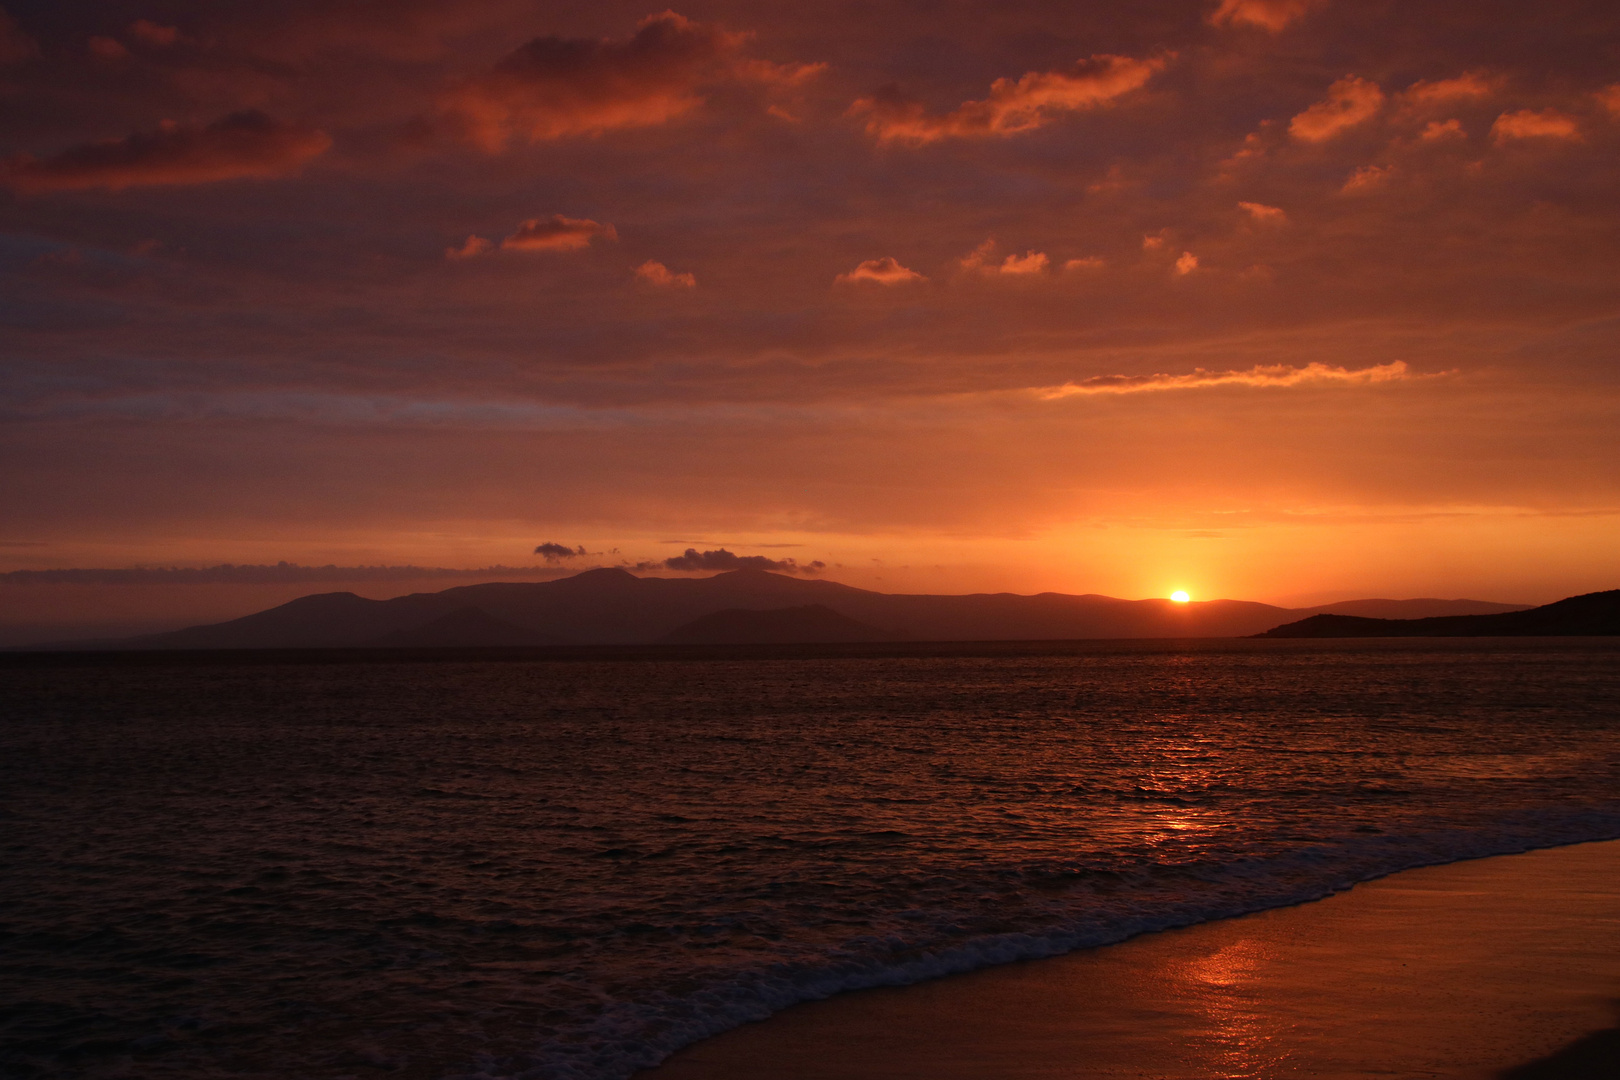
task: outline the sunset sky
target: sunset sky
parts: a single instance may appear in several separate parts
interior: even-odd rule
[[[542,541],[587,549],[557,566],[658,562],[692,547],[827,563],[826,577],[890,591],[1045,590],[1313,602],[1357,596],[1461,596],[1535,603],[1620,582],[1620,6],[1597,3],[1209,0],[1128,3],[684,2],[671,11],[609,0],[5,2],[0,34],[1,570],[218,563],[536,565]]]

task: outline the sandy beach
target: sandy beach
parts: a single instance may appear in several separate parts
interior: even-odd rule
[[[987,1078],[1433,1077],[1538,1079],[1620,1077],[1615,1026],[1620,1013],[1620,840],[1410,870],[1312,903],[1147,935],[1117,945],[900,988],[863,991],[801,1006],[687,1048],[641,1076],[646,1080],[983,1080]]]

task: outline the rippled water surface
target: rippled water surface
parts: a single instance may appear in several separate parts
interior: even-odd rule
[[[20,1077],[623,1077],[689,1041],[813,996],[1116,940],[1126,934],[1311,897],[1403,866],[1620,834],[1620,644],[1597,642],[1228,643],[1079,645],[1065,655],[527,662],[17,665],[0,667],[0,1073]]]

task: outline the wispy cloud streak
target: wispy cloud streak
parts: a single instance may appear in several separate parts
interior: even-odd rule
[[[1109,375],[1038,389],[1038,396],[1044,400],[1055,400],[1074,396],[1117,395],[1162,391],[1196,389],[1219,386],[1288,387],[1303,385],[1364,385],[1402,381],[1425,377],[1412,372],[1403,360],[1357,369],[1349,369],[1315,362],[1299,367],[1287,365],[1259,365],[1247,370],[1210,371],[1200,368],[1185,374],[1156,374],[1141,376]]]

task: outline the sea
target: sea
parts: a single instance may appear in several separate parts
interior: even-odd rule
[[[1118,642],[950,648],[410,656],[10,657],[0,664],[0,1074],[10,1078],[498,1078],[622,1080],[692,1042],[811,999],[1115,942],[1136,934],[1317,898],[1404,868],[1620,835],[1620,639]]]

